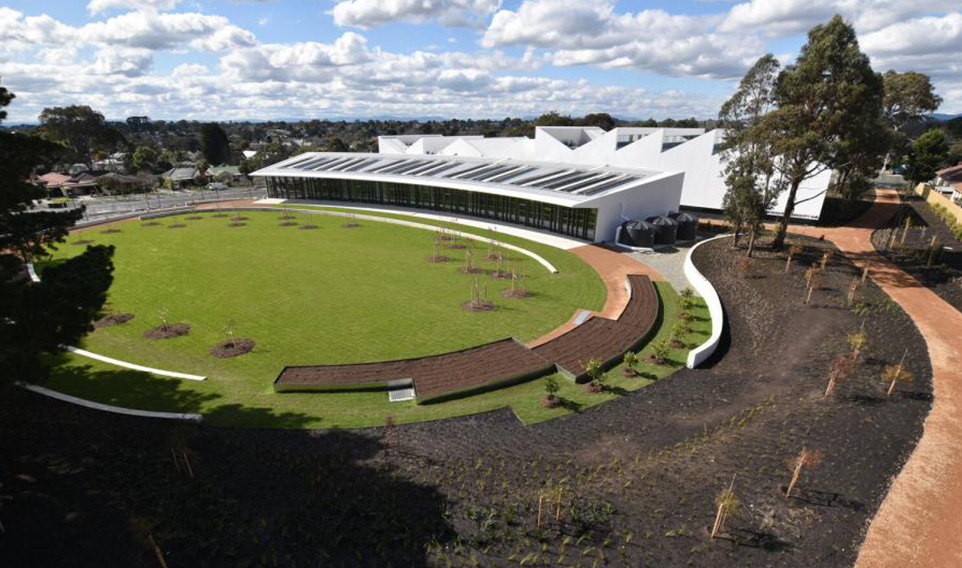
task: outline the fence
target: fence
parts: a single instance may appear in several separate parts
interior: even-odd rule
[[[957,223],[962,223],[962,208],[941,194],[928,184],[919,184],[915,189],[915,193],[925,199],[929,204],[941,206],[953,216],[955,217]]]

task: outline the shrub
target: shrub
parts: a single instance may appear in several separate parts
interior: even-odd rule
[[[663,338],[652,345],[651,357],[657,364],[662,365],[666,364],[670,357],[671,349],[669,341]]]
[[[638,358],[637,353],[630,351],[625,353],[623,358],[623,362],[626,367],[633,372],[635,371],[635,368],[638,362]]]
[[[585,365],[585,371],[590,380],[591,384],[598,388],[604,388],[607,377],[601,361],[597,359],[590,359]]]
[[[557,379],[554,375],[550,375],[546,377],[544,387],[546,392],[549,397],[554,397],[559,390],[560,390],[560,386]]]

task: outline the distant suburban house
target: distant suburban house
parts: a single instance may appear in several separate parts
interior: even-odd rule
[[[51,172],[40,176],[36,179],[35,183],[44,187],[53,194],[57,194],[67,197],[71,197],[79,195],[84,195],[98,192],[97,180],[97,176],[86,172],[76,175],[69,175]]]
[[[259,153],[255,150],[244,150],[242,153],[245,159],[249,159],[253,158]]]
[[[208,168],[207,173],[206,171],[208,177],[223,183],[228,183],[243,178],[238,166],[217,166]]]
[[[115,194],[121,194],[144,189],[149,185],[143,178],[125,175],[115,172],[111,172],[97,177],[96,181],[97,185],[102,193]]]
[[[934,184],[935,189],[955,201],[962,200],[962,162],[960,164],[938,171]]]
[[[181,189],[197,185],[201,183],[203,179],[202,173],[196,168],[190,167],[184,168],[173,168],[165,172],[160,176],[164,184],[171,189]]]

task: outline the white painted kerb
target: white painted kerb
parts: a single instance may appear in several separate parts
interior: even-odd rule
[[[114,413],[140,417],[196,421],[203,421],[202,415],[193,413],[177,413],[140,410],[108,405],[72,396],[39,386],[27,383],[20,382],[16,384],[27,390],[69,403],[93,409]]]
[[[143,366],[111,358],[71,346],[63,346],[66,350],[81,356],[96,360],[113,365],[156,375],[198,381],[203,381],[207,377],[183,373],[174,372]]]
[[[721,238],[727,237],[729,235],[721,235],[700,242],[689,249],[684,264],[684,273],[690,284],[704,300],[708,307],[712,325],[712,330],[709,339],[689,352],[686,365],[689,368],[696,368],[715,352],[721,337],[724,325],[724,314],[720,298],[711,283],[697,270],[692,260],[692,256],[696,249],[708,242]]]

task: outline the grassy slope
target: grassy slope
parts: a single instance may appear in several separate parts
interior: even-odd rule
[[[562,251],[520,239],[504,238],[545,256],[561,270],[552,276],[529,259],[524,262],[532,273],[530,289],[543,293],[522,305],[550,315],[533,323],[535,311],[503,309],[491,314],[466,314],[452,307],[462,300],[453,281],[463,285],[468,277],[454,273],[452,265],[430,266],[422,260],[431,238],[428,232],[372,223],[355,230],[339,229],[340,218],[311,217],[322,229],[313,232],[277,227],[272,215],[251,213],[252,225],[238,229],[217,229],[225,223],[221,218],[186,223],[208,226],[199,240],[196,227],[174,230],[124,224],[122,233],[111,235],[90,234],[98,241],[118,243],[118,283],[110,298],[116,310],[137,312],[142,319],[91,334],[84,346],[102,353],[168,369],[207,374],[212,378],[202,383],[165,379],[119,369],[73,356],[64,356],[46,385],[80,397],[137,408],[203,412],[212,424],[277,427],[356,427],[382,424],[389,413],[399,422],[436,419],[512,406],[525,423],[543,420],[611,398],[615,394],[587,395],[566,380],[561,395],[575,403],[571,409],[548,410],[541,407],[542,383],[537,381],[459,400],[428,406],[387,402],[385,393],[295,394],[274,395],[270,382],[283,364],[338,362],[381,359],[444,351],[508,335],[511,328],[521,340],[536,337],[567,319],[577,306],[598,310],[605,300],[601,280],[580,259]],[[411,296],[391,296],[386,304],[354,302],[343,302],[343,297],[384,297],[382,289],[370,289],[372,265],[390,268],[375,280],[390,279],[390,271],[416,272],[427,285]],[[240,315],[258,326],[241,323],[239,333],[259,341],[255,353],[232,360],[217,360],[206,355],[206,348],[220,339],[219,323]],[[175,320],[193,324],[191,336],[163,342],[148,342],[139,337],[159,305],[168,305]],[[214,257],[208,250],[233,250],[248,256],[257,242],[259,261],[246,271],[236,255],[199,268],[195,258]],[[155,231],[162,242],[143,251],[129,252],[139,231]],[[677,308],[677,296],[668,285],[657,286],[670,322]],[[646,385],[647,379],[623,379],[615,369],[612,384],[629,390]],[[697,343],[707,335],[708,321],[697,321],[691,343]],[[360,256],[374,242],[391,242],[390,248]],[[660,377],[673,370],[666,367],[642,369]],[[159,282],[145,275],[162,273],[176,276]],[[504,317],[512,326],[477,317]],[[291,246],[292,238],[310,240],[303,247]],[[203,291],[192,290],[196,281],[209,283]],[[318,270],[300,272],[305,260]],[[686,354],[678,351],[673,358],[680,363]],[[341,286],[340,302],[331,287]],[[465,316],[468,324],[449,323]],[[315,281],[329,274],[322,287]],[[363,340],[375,332],[378,341]],[[67,245],[61,254],[77,248]],[[337,316],[320,316],[338,310]],[[489,282],[492,298],[496,286]]]

